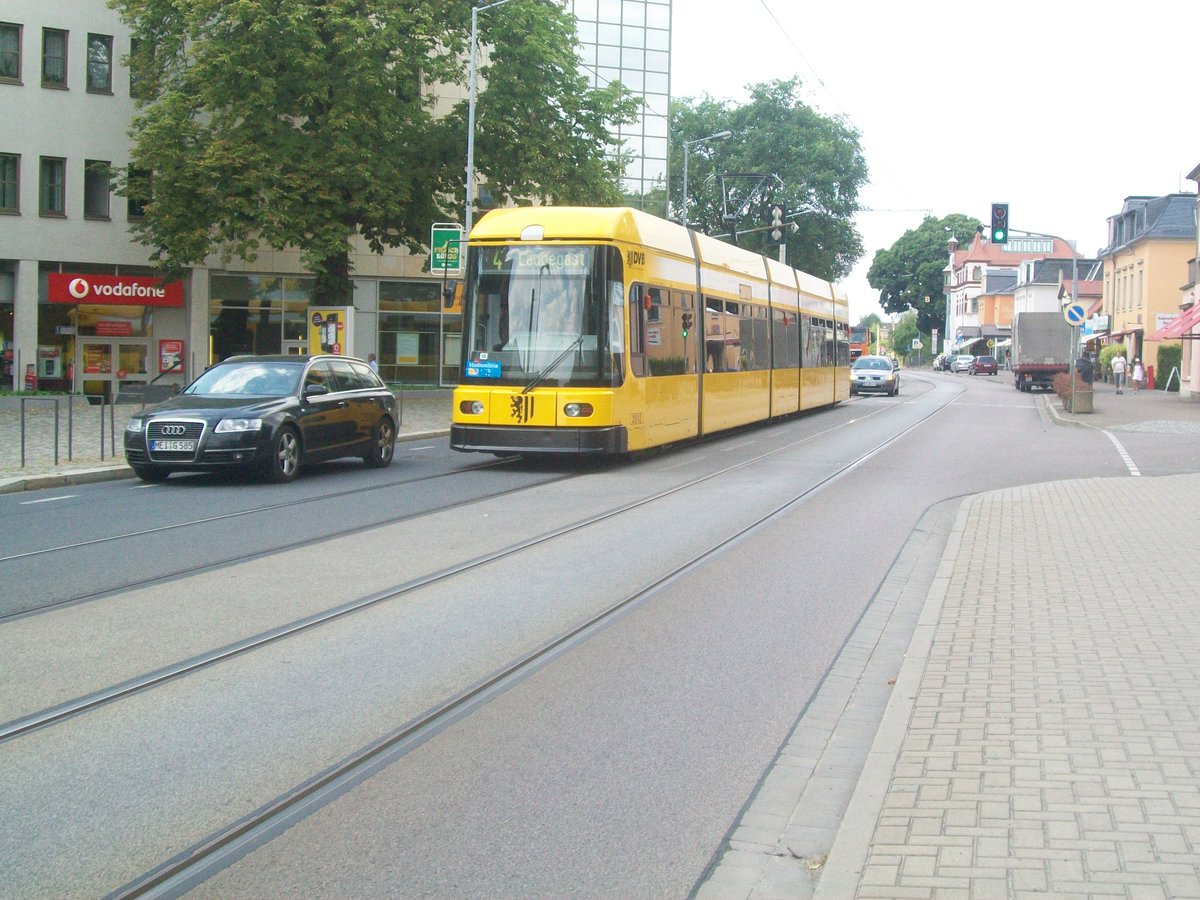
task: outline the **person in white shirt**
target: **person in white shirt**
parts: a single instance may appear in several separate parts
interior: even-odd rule
[[[1127,361],[1123,355],[1117,355],[1112,360],[1111,365],[1117,394],[1123,393],[1122,389],[1124,384],[1127,367]]]
[[[1145,379],[1145,371],[1139,357],[1134,359],[1131,376],[1135,395],[1139,391]]]

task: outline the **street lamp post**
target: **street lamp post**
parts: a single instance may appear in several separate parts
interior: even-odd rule
[[[497,0],[497,2],[471,8],[470,54],[468,96],[468,134],[466,170],[465,213],[465,234],[469,237],[473,222],[473,209],[475,188],[474,165],[474,126],[476,99],[478,14],[512,1],[510,0]]]
[[[732,131],[724,130],[702,138],[683,142],[683,176],[681,221],[686,227],[688,218],[688,161],[690,147],[699,144],[714,140],[723,140],[732,136]]]

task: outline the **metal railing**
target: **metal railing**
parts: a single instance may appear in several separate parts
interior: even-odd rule
[[[17,430],[19,434],[19,464],[22,469],[29,465],[31,455],[36,455],[37,461],[46,462],[51,455],[55,466],[61,465],[65,450],[66,462],[73,462],[78,452],[83,452],[88,444],[95,440],[101,462],[116,458],[123,448],[118,449],[115,403],[109,401],[93,404],[89,399],[83,410],[77,412],[75,406],[80,397],[20,397]],[[47,422],[42,412],[52,412],[52,422]],[[63,435],[65,405],[65,447]],[[0,453],[7,452],[10,448],[0,448]],[[96,415],[87,414],[95,408]]]

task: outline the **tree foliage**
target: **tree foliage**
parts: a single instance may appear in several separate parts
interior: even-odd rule
[[[893,353],[900,358],[907,358],[912,352],[913,341],[921,338],[921,332],[918,321],[918,317],[915,313],[910,311],[900,316],[893,329],[891,340]]]
[[[945,319],[945,297],[944,274],[949,259],[947,242],[955,236],[961,244],[972,240],[980,223],[977,219],[959,214],[952,214],[940,219],[928,215],[917,228],[906,231],[890,248],[877,251],[867,274],[869,286],[880,291],[879,304],[888,313],[902,313],[912,309],[917,315],[917,326],[920,333],[928,335],[934,330],[943,331]]]
[[[260,246],[300,248],[304,265],[317,276],[317,300],[348,298],[351,236],[359,232],[374,252],[401,245],[419,253],[434,222],[461,220],[464,202],[467,101],[441,109],[431,85],[467,85],[470,5],[426,0],[109,0],[131,27],[135,47],[129,61],[143,101],[133,124],[130,165],[120,189],[144,205],[145,215],[133,228],[161,269],[174,274],[214,253],[252,260]],[[514,197],[570,202],[616,202],[619,162],[605,159],[611,124],[631,120],[634,103],[620,85],[592,91],[577,69],[574,20],[559,4],[545,0],[512,0],[511,5],[481,14],[481,43],[493,47],[479,68],[476,117],[476,168],[498,203]]]
[[[715,235],[732,233],[722,213],[736,213],[737,244],[768,255],[777,254],[761,228],[769,223],[769,206],[775,202],[794,215],[795,231],[787,233],[786,258],[791,265],[832,281],[845,276],[863,252],[862,241],[852,219],[860,209],[859,194],[869,175],[856,130],[841,118],[826,117],[799,100],[800,81],[794,78],[750,85],[750,101],[743,106],[706,97],[678,100],[671,110],[672,209],[676,218],[686,218],[703,232]],[[682,180],[684,144],[727,130],[732,133],[731,138],[695,144],[688,151],[687,208],[685,212]],[[746,179],[728,180],[734,196],[722,196],[720,175],[728,173],[762,175],[761,183]],[[753,184],[759,187],[747,205],[743,203]]]

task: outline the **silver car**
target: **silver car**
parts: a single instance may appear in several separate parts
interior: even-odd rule
[[[899,393],[900,383],[898,362],[883,356],[861,356],[852,364],[850,376],[850,394],[869,393],[885,393],[889,396],[894,396]]]
[[[955,356],[950,366],[950,371],[957,373],[962,372],[968,372],[972,363],[975,358],[973,355],[959,355]]]

